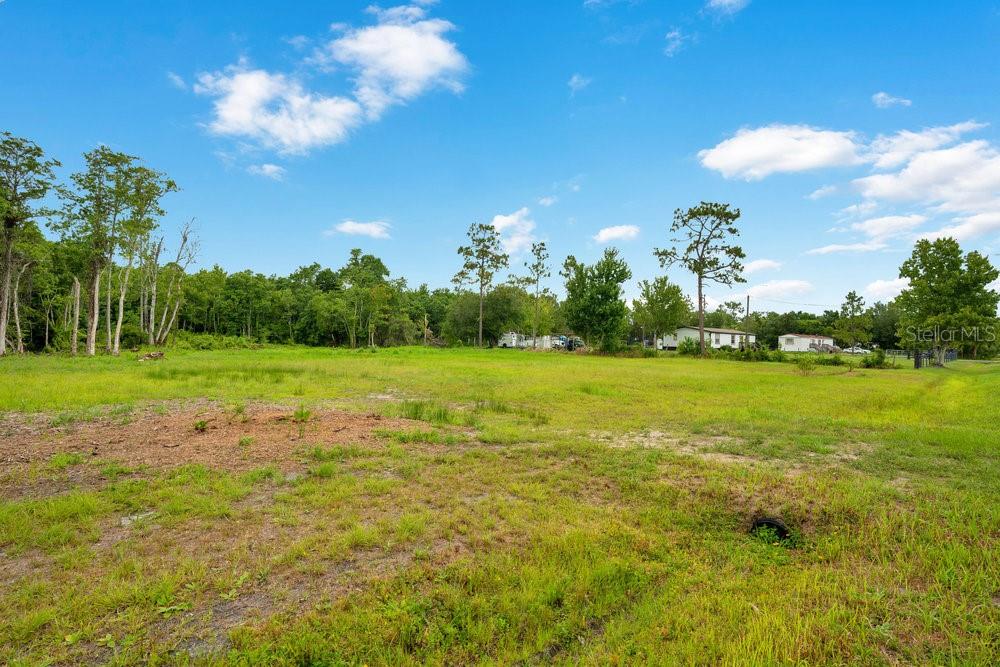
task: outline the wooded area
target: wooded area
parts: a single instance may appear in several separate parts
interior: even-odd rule
[[[697,320],[709,327],[748,328],[762,345],[775,348],[779,336],[790,332],[831,335],[844,345],[871,344],[885,349],[952,348],[972,357],[995,353],[996,336],[980,335],[947,341],[941,330],[974,328],[981,333],[995,329],[998,294],[991,287],[999,272],[978,251],[965,254],[953,239],[921,240],[899,272],[911,285],[893,302],[868,305],[853,291],[839,310],[746,313],[743,303],[729,300],[710,311],[704,307],[703,284],[713,282],[726,286],[743,281],[743,250],[738,245],[740,209],[708,202],[674,213],[674,248],[654,250],[664,268],[677,264],[693,274],[699,286],[699,309],[666,275],[638,282],[639,296],[629,304],[623,294],[633,274],[616,248],[610,248],[591,266],[569,255],[562,264],[565,295],[561,300],[541,284],[553,272],[545,242],[535,243],[523,266],[513,266],[494,226],[472,224],[468,244],[459,248],[453,288],[411,287],[404,277],[393,276],[381,258],[354,248],[343,266],[304,265],[286,276],[266,276],[249,269],[230,273],[219,267],[191,271],[200,253],[194,220],[183,225],[175,237],[163,232],[164,201],[179,185],[138,158],[101,146],[85,154],[85,168],[61,182],[54,172],[61,165],[30,140],[3,133],[0,145],[0,213],[3,219],[0,282],[0,353],[34,351],[119,354],[122,348],[165,345],[171,339],[196,347],[272,343],[354,347],[417,344],[493,344],[505,331],[530,331],[534,335],[574,333],[601,350],[613,351],[631,342],[647,341]],[[496,280],[504,270],[511,275],[503,283]]]

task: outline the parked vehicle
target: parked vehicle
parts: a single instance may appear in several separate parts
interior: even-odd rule
[[[843,350],[844,353],[851,354],[869,354],[871,351],[860,346],[853,346],[855,347],[850,347]]]
[[[570,351],[571,352],[579,349],[583,349],[585,346],[585,344],[581,337],[571,337],[566,340],[565,347],[566,351]]]
[[[498,342],[498,347],[505,348],[525,348],[525,337],[521,334],[514,332],[508,332],[501,336]]]

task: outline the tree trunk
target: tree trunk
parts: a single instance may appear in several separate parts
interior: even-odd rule
[[[175,303],[170,319],[162,329],[160,334],[157,338],[157,345],[163,346],[175,321],[176,317],[181,301],[179,298]],[[165,306],[164,317],[169,306],[169,302]]]
[[[78,352],[78,336],[80,313],[80,307],[81,291],[79,281],[75,275],[73,278],[72,299],[73,303],[71,349],[71,355],[76,356]]]
[[[105,307],[106,340],[105,344],[106,352],[110,353],[112,350],[112,297],[111,293],[112,285],[112,278],[113,264],[109,263],[107,271],[107,277]]]
[[[532,330],[533,350],[538,348],[537,340],[538,335],[537,335],[539,320],[539,296],[538,283],[536,280],[535,289],[535,293],[534,316]]]
[[[20,354],[24,353],[24,347],[23,343],[19,312],[19,284],[22,276],[26,269],[30,266],[31,262],[28,262],[21,267],[14,282],[12,295],[13,299],[12,307],[14,316],[16,337],[16,351]]]
[[[4,229],[0,231],[3,235],[4,245],[3,272],[0,282],[0,356],[6,354],[8,320],[9,316],[10,296],[10,289],[12,276],[13,246],[12,230]]]
[[[47,351],[49,347],[49,334],[51,314],[51,306],[49,306],[46,311],[45,323],[44,342],[44,349]]]
[[[484,290],[482,285],[480,285],[480,289],[478,329],[478,347],[483,347],[483,323],[484,301]]]
[[[100,314],[100,284],[103,271],[99,266],[95,265],[92,274],[91,287],[88,308],[88,326],[86,342],[86,354],[93,357],[96,353],[96,337],[99,324]]]
[[[124,273],[121,282],[119,293],[117,319],[115,326],[112,354],[116,356],[120,355],[120,339],[123,322],[124,304],[132,266],[131,257]]]
[[[699,322],[700,353],[703,358],[706,354],[706,350],[704,326],[704,310],[703,287],[702,277],[699,274],[697,283],[697,287]]]

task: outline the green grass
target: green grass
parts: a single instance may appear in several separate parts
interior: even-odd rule
[[[416,349],[368,351],[267,348],[224,352],[169,352],[163,363],[149,367],[124,358],[13,357],[0,359],[0,411],[45,412],[45,422],[66,430],[90,419],[138,420],[147,401],[213,397],[232,419],[245,421],[249,400],[298,406],[301,426],[330,406],[423,422],[377,429],[369,441],[303,444],[283,471],[273,465],[239,473],[191,465],[170,469],[132,468],[62,452],[40,465],[13,467],[0,481],[13,495],[0,501],[0,548],[6,575],[0,583],[0,663],[423,664],[513,663],[620,664],[736,663],[997,664],[1000,652],[1000,366],[960,362],[947,369],[864,370],[819,365],[804,373],[793,364]],[[794,533],[785,541],[747,532],[760,513],[781,515]],[[267,441],[228,443],[234,458],[268,448]]]

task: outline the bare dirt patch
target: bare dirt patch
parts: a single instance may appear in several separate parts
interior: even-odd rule
[[[53,428],[35,417],[7,414],[0,427],[5,436],[0,443],[0,469],[49,460],[57,453],[74,453],[116,461],[128,467],[149,466],[155,468],[166,468],[195,463],[221,469],[240,471],[272,465],[286,471],[298,466],[304,447],[344,445],[381,447],[376,429],[411,429],[422,426],[421,422],[383,417],[377,414],[359,414],[330,409],[310,411],[308,415],[297,414],[294,408],[259,405],[248,406],[242,411],[226,410],[215,404],[169,406],[141,411],[125,423],[110,416]]]

